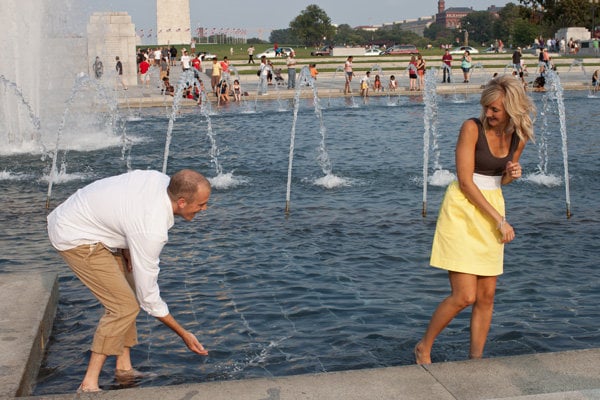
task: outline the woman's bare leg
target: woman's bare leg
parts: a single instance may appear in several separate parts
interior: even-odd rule
[[[441,302],[433,314],[427,329],[423,337],[417,344],[415,348],[415,356],[417,364],[431,364],[431,349],[436,338],[439,334],[452,320],[458,313],[468,306],[474,303],[477,295],[477,276],[473,275],[453,272],[449,272],[449,278],[452,291],[450,295]]]
[[[469,358],[482,358],[484,347],[486,342],[492,319],[497,278],[496,276],[488,277],[479,276],[477,282],[477,294],[475,303],[473,305],[471,320],[471,337]]]

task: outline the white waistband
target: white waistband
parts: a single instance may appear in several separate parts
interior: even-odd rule
[[[501,188],[501,182],[502,176],[491,176],[474,173],[473,176],[473,180],[477,187],[482,190],[492,190]]]

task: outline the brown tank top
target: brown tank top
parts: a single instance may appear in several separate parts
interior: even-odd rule
[[[475,165],[474,172],[482,175],[493,176],[502,176],[506,167],[507,162],[511,160],[519,144],[520,140],[517,134],[513,130],[509,151],[506,157],[499,158],[494,156],[490,151],[484,129],[481,121],[477,118],[471,118],[477,125],[479,129],[478,139],[476,144],[475,155]]]

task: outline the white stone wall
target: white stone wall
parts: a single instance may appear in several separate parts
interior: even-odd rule
[[[135,32],[135,26],[132,22],[131,17],[125,12],[96,12],[90,18],[87,28],[88,46],[87,63],[89,76],[95,76],[92,67],[96,56],[99,56],[104,65],[104,77],[114,77],[116,62],[115,57],[118,55],[123,65],[124,82],[129,86],[133,86],[137,85],[137,80],[136,45],[138,39]]]
[[[555,35],[555,39],[559,40],[564,37],[567,42],[571,38],[574,40],[587,40],[591,38],[591,33],[587,28],[581,27],[570,27],[566,28],[562,28],[557,31]]]
[[[189,45],[191,41],[191,25],[189,0],[157,0],[157,45]]]

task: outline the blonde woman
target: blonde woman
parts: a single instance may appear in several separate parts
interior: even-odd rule
[[[503,273],[504,244],[513,241],[516,232],[506,218],[504,200],[501,187],[521,177],[522,170],[519,159],[527,142],[534,139],[532,117],[536,110],[520,82],[508,74],[491,80],[484,89],[480,101],[482,108],[480,117],[467,120],[462,125],[456,147],[456,162],[457,180],[449,185],[440,209],[431,252],[430,265],[448,271],[451,293],[438,305],[422,338],[417,344],[414,351],[417,364],[431,364],[431,349],[436,338],[458,313],[472,305],[469,358],[481,359],[491,323],[497,277]]]

